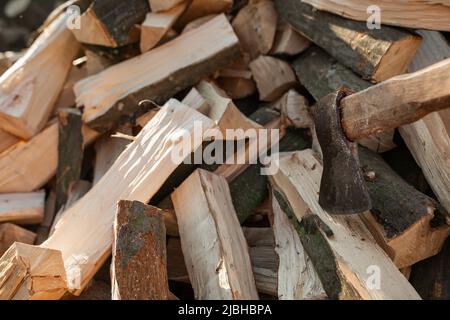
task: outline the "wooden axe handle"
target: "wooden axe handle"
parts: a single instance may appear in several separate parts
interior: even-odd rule
[[[341,102],[341,120],[344,131],[349,140],[355,141],[375,133],[397,128],[403,125],[417,121],[429,113],[450,107],[450,58],[417,72],[395,77],[362,91],[344,98]]]

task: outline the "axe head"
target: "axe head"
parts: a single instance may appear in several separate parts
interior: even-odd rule
[[[323,158],[323,172],[321,182],[319,198],[319,203],[323,209],[331,214],[357,214],[371,209],[371,201],[364,177],[360,167],[356,143],[348,140],[342,129],[339,102],[347,95],[349,91],[343,88],[335,92],[328,95],[320,100],[314,108],[314,118],[316,129],[317,137],[322,150]]]

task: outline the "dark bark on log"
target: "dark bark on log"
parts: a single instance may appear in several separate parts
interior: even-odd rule
[[[80,179],[81,170],[83,159],[83,144],[82,125],[81,112],[77,109],[64,109],[59,112],[59,128],[58,151],[58,164],[56,176],[56,212],[66,203],[69,191],[69,187],[71,183]]]
[[[166,235],[163,217],[159,210],[136,201],[119,201],[114,233],[113,256],[111,273],[112,283],[112,295],[114,300],[168,300],[169,294],[166,261]]]
[[[277,13],[298,31],[324,49],[336,59],[366,79],[375,82],[382,81],[391,77],[405,72],[415,53],[420,44],[420,37],[403,30],[385,26],[380,29],[369,30],[365,23],[347,19],[326,12],[315,10],[312,6],[296,0],[275,0]],[[404,53],[401,57],[393,53],[400,48]]]

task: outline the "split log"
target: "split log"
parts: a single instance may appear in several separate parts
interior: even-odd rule
[[[420,262],[413,266],[410,277],[410,281],[423,299],[431,299],[435,300],[439,299],[446,300],[450,299],[450,283],[448,280],[450,276],[450,237],[446,242],[441,252],[436,256]]]
[[[81,113],[79,109],[70,109],[60,110],[59,114],[58,141],[58,162],[56,174],[56,212],[66,203],[68,195],[69,187],[71,183],[80,179],[82,163],[83,161],[83,139]]]
[[[201,122],[205,130],[211,129],[215,125],[212,121],[190,108],[179,103],[174,100],[170,100],[141,132],[136,139],[121,155],[99,183],[93,187],[90,191],[64,214],[51,237],[35,250],[42,250],[46,248],[61,251],[68,278],[68,285],[71,292],[75,294],[79,294],[110,254],[113,236],[112,229],[117,201],[124,199],[146,202],[158,191],[164,182],[177,167],[183,159],[174,159],[172,154],[179,150],[183,142],[180,138],[184,133],[191,143],[191,150],[184,150],[191,153],[201,145],[203,136],[193,135],[195,121]],[[47,282],[43,280],[42,287],[46,288]],[[46,267],[45,259],[42,261],[42,268]],[[60,298],[61,295],[56,294],[51,298]]]
[[[209,103],[208,102],[194,86],[189,92],[186,96],[182,101],[182,103],[194,109],[203,114],[207,115],[210,109]]]
[[[273,213],[273,230],[275,238],[275,250],[279,258],[278,275],[278,298],[281,300],[300,300],[326,297],[326,293],[310,259],[303,247],[299,237],[296,231],[288,218],[281,208],[276,197],[272,195]]]
[[[180,18],[177,24],[178,29],[180,29],[188,23],[201,17],[213,14],[219,14],[228,12],[231,8],[233,4],[233,0],[192,0],[189,6],[184,14]]]
[[[195,29],[208,22],[218,16],[216,15],[218,14],[210,14],[196,19],[188,23],[183,29],[181,33],[183,33],[182,34]]]
[[[355,92],[362,91],[372,86],[370,82],[363,80],[343,65],[338,62],[323,50],[317,47],[313,47],[306,51],[303,55],[293,62],[293,66],[300,81],[317,101],[329,94],[344,86]],[[376,152],[382,153],[390,150],[396,147],[395,143],[393,142],[394,130],[374,134],[369,137],[359,140],[358,143]]]
[[[0,259],[0,300],[49,300],[60,296],[67,290],[66,273],[63,260],[60,251],[28,245],[16,242],[8,250]]]
[[[242,99],[248,97],[252,95],[256,92],[256,84],[252,79],[238,78],[224,77],[220,77],[217,81],[219,85],[226,93],[230,98],[235,99]]]
[[[278,99],[298,82],[297,81],[294,72],[288,63],[282,60],[268,56],[260,56],[260,57],[251,62],[249,66],[251,70],[260,95],[260,100],[270,102]]]
[[[224,139],[226,138],[226,129],[240,129],[244,130],[261,128],[261,126],[249,119],[243,114],[239,110],[228,96],[219,88],[211,82],[201,81],[196,87],[197,90],[207,102],[209,106],[208,112],[204,115],[206,115],[217,123],[223,135]]]
[[[0,194],[0,222],[14,222],[20,224],[37,224],[43,221],[44,215],[45,191],[39,191],[41,192],[27,193],[5,194]]]
[[[136,201],[119,201],[117,207],[117,213],[114,225],[114,234],[111,270],[112,300],[169,300],[169,292],[166,261],[166,233],[162,214],[155,208]]]
[[[19,142],[2,154],[0,154],[0,193],[20,193],[31,192],[40,188],[48,182],[56,173],[58,160],[58,123],[52,123],[40,133],[27,142]],[[83,140],[86,146],[97,138],[98,133],[83,125]]]
[[[198,169],[171,195],[173,201],[178,222],[183,251],[189,275],[197,299],[226,299],[230,300],[251,299],[259,299],[253,277],[248,249],[244,236],[232,204],[227,182],[223,177]]]
[[[147,0],[130,0],[125,2],[120,0],[104,1],[94,0],[91,5],[81,16],[80,23],[82,28],[71,30],[79,42],[88,44],[99,45],[109,47],[118,47],[135,42],[139,40],[139,32],[136,26],[144,21],[146,13],[150,10],[149,4]]]
[[[276,199],[293,224],[305,249],[312,261],[328,297],[334,299],[420,299],[420,297],[384,252],[376,243],[359,216],[331,216],[322,209],[318,202],[319,188],[322,170],[322,166],[315,158],[311,149],[301,152],[280,154],[279,161],[274,162],[280,167],[278,173],[270,177]],[[381,282],[376,281],[377,274],[381,277]]]
[[[224,66],[239,54],[238,40],[225,16],[220,16],[193,31],[180,36],[174,40],[154,50],[111,67],[97,75],[88,78],[76,84],[74,89],[77,99],[77,104],[84,107],[83,119],[91,128],[103,131],[109,129],[119,120],[121,116],[130,114],[138,110],[138,102],[147,99],[160,104],[181,90],[197,83],[201,77],[207,75]]]
[[[275,10],[273,2],[268,0],[253,1],[239,11],[232,23],[234,29],[240,41],[243,51],[249,54],[252,60],[263,54],[268,54],[272,47],[275,37],[277,26],[278,16]]]
[[[441,203],[449,213],[450,211],[450,110],[446,109],[438,112],[435,112],[414,123],[404,126],[399,129],[400,134],[422,170],[428,182]],[[418,31],[424,40],[422,45],[419,49],[417,55],[410,68],[410,71],[416,71],[442,60],[450,57],[450,46],[440,33],[431,31]],[[425,87],[420,90],[427,90]],[[441,86],[446,86],[443,82]]]
[[[381,16],[381,23],[384,24],[416,29],[428,29],[435,30],[450,31],[450,23],[448,19],[450,15],[450,7],[448,1],[418,0],[406,2],[379,0],[345,0],[341,1],[331,0],[304,0],[303,2],[308,3],[320,10],[325,10],[342,16],[348,18],[361,21],[367,21],[372,14],[367,12],[368,8],[374,5],[378,6]]]
[[[34,244],[36,237],[35,233],[10,223],[0,224],[0,257],[16,242],[18,242],[30,245]]]
[[[149,2],[150,8],[152,12],[158,12],[165,11],[169,10],[173,8],[177,5],[184,1],[185,0],[149,0]]]
[[[18,138],[0,129],[0,153],[9,148],[15,144],[19,141]]]
[[[24,56],[17,61],[11,68],[0,77],[0,128],[24,139],[29,139],[44,128],[50,115],[72,65],[72,61],[78,52],[79,45],[71,33],[66,27],[66,15],[60,15],[33,44]]]
[[[293,56],[299,54],[307,49],[311,44],[309,40],[296,31],[288,24],[284,20],[279,19],[276,33],[274,41],[272,48],[269,53],[273,55],[280,55]]]
[[[418,191],[408,184],[392,169],[388,166],[380,156],[364,148],[359,148],[360,161],[372,202],[371,214],[364,215],[363,219],[377,241],[385,250],[399,269],[408,267],[420,261],[437,254],[441,249],[446,239],[450,234],[450,215],[433,199]]]
[[[309,103],[305,97],[297,92],[295,89],[291,89],[278,101],[275,103],[274,107],[281,112],[282,123],[287,126],[293,126],[297,128],[302,128],[306,129],[311,128],[314,124],[312,116],[309,110]]]
[[[301,1],[293,0],[276,0],[275,4],[278,12],[291,26],[325,50],[337,60],[366,79],[376,83],[406,72],[408,66],[414,57],[416,51],[420,45],[420,37],[406,31],[389,27],[371,30],[367,28],[366,23],[350,20],[324,12],[316,10],[311,6]]]
[[[147,14],[145,19],[141,26],[141,31],[140,46],[141,52],[146,52],[154,48],[167,33],[169,31],[186,8],[188,4],[187,2],[182,2],[167,11],[161,12],[151,12]]]

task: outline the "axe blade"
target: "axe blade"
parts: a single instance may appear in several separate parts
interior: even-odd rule
[[[371,209],[371,199],[360,167],[357,149],[357,144],[348,140],[342,128],[339,105],[341,100],[347,95],[347,90],[343,88],[326,96],[318,102],[314,109],[314,118],[316,127],[317,137],[322,149],[323,157],[323,171],[320,188],[319,203],[325,211],[331,214],[357,214]]]

